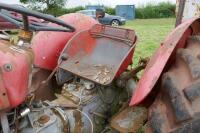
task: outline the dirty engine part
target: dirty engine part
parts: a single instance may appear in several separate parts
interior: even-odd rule
[[[23,106],[19,108],[23,110],[16,112],[16,111],[8,113],[14,115],[7,115],[9,122],[10,128],[13,132],[17,130],[20,133],[45,133],[52,132],[61,133],[65,132],[74,133],[74,132],[79,133],[100,133],[105,128],[109,121],[108,121],[121,107],[127,100],[128,96],[126,89],[117,88],[114,83],[109,86],[102,86],[90,81],[75,77],[70,83],[65,83],[62,88],[61,94],[56,94],[56,99],[50,102],[47,101],[41,102],[32,101],[30,106],[27,102],[25,107]],[[17,129],[15,128],[18,124]]]

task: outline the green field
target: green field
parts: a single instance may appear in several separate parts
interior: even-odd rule
[[[160,45],[160,43],[164,40],[167,35],[174,27],[175,23],[175,19],[173,18],[166,18],[164,19],[139,19],[131,21],[128,21],[126,25],[124,27],[132,29],[134,29],[138,37],[138,42],[136,48],[135,54],[133,60],[134,58],[134,66],[136,65],[140,57],[150,57],[154,52]]]

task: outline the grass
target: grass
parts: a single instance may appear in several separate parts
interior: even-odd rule
[[[155,51],[160,45],[160,43],[164,40],[167,35],[174,27],[175,23],[175,19],[173,18],[165,18],[161,19],[137,19],[132,21],[128,21],[126,25],[123,27],[128,28],[135,30],[136,33],[138,37],[138,42],[136,46],[136,50],[133,58],[133,62],[134,62],[133,66],[136,66],[140,57],[151,57],[152,55]]]

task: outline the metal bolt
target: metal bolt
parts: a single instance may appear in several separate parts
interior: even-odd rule
[[[62,54],[61,59],[62,61],[66,61],[68,58],[66,54]]]
[[[29,108],[25,108],[20,114],[21,117],[24,117],[30,113],[30,109]]]
[[[10,64],[4,64],[4,66],[3,66],[5,71],[9,72],[10,71],[12,70],[12,65]]]

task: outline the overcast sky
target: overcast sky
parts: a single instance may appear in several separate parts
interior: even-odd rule
[[[68,1],[66,5],[67,5],[67,7],[83,6],[85,5],[92,4],[90,5],[95,4],[102,4],[107,6],[111,6],[113,7],[117,5],[121,5],[122,3],[122,5],[129,4],[135,4],[136,6],[141,5],[145,5],[145,4],[150,2],[151,3],[157,3],[165,1],[169,1],[173,3],[177,2],[175,1],[177,0],[66,0]],[[4,3],[15,4],[19,4],[19,0],[0,0],[0,1]]]

